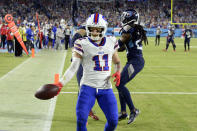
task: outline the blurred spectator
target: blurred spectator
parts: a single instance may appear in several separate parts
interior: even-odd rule
[[[6,35],[7,39],[7,48],[9,53],[15,52],[14,51],[13,38],[13,32],[12,34],[10,27],[7,31]]]
[[[1,41],[0,48],[1,48],[5,49],[6,39],[7,25],[4,24],[6,23],[3,23],[1,29],[0,28],[1,37]]]

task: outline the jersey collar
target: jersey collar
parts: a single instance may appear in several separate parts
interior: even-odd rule
[[[95,46],[97,47],[104,46],[106,42],[106,37],[103,37],[100,43],[98,44],[94,42],[88,37],[89,41]]]

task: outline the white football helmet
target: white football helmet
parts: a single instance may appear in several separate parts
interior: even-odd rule
[[[87,36],[91,38],[93,40],[99,40],[103,38],[107,30],[107,27],[108,23],[105,19],[103,15],[96,13],[94,14],[92,14],[86,21],[86,28]],[[92,36],[91,34],[90,27],[93,27],[102,28],[102,32],[96,37]]]

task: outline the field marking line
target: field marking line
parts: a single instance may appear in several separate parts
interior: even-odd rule
[[[17,66],[13,69],[1,77],[0,76],[0,81],[4,79],[14,72],[20,68],[25,64],[31,60],[33,58],[29,58],[23,62],[19,65]]]
[[[54,97],[54,98],[50,100],[50,104],[48,112],[49,121],[48,119],[45,123],[45,125],[43,131],[50,131],[51,127],[54,114],[56,104],[57,98],[57,96]],[[64,68],[65,58],[66,60],[67,50],[64,54],[63,59],[64,57],[64,59],[61,64],[61,66],[58,73],[59,73],[59,76],[61,76]]]
[[[170,95],[197,95],[197,92],[130,92],[130,94],[157,94]],[[59,92],[62,94],[78,94],[78,92]],[[118,92],[114,92],[114,94],[118,94]]]
[[[146,74],[148,75],[145,74],[140,76],[145,77],[172,77],[185,78],[196,78],[197,76],[197,75],[159,75],[161,74],[150,75]]]

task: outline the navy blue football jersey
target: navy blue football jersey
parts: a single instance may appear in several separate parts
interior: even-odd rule
[[[130,42],[125,43],[127,51],[127,56],[128,60],[136,57],[140,57],[144,56],[142,54],[142,44],[141,35],[139,31],[134,27],[132,27],[128,25],[127,25],[122,29],[121,34],[121,35],[125,33],[127,34],[129,33],[131,37],[129,41]],[[123,45],[119,45],[120,47]]]
[[[190,39],[192,35],[192,30],[190,29],[186,29],[185,32],[185,39]]]

